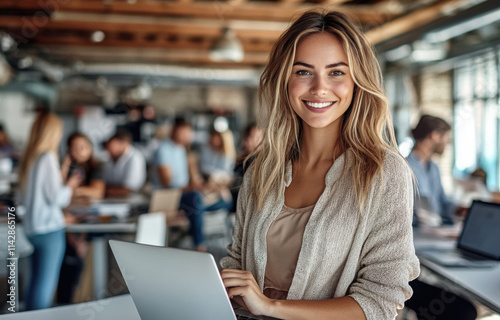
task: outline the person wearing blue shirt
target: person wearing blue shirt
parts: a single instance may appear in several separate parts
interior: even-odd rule
[[[189,172],[188,157],[186,149],[190,144],[192,139],[192,130],[188,123],[183,121],[182,123],[178,122],[173,129],[172,138],[162,141],[159,145],[153,156],[153,169],[151,178],[154,189],[167,188],[184,188],[189,184],[190,178]]]
[[[418,187],[414,207],[414,227],[418,227],[420,222],[416,213],[417,206],[433,211],[440,216],[442,225],[452,225],[455,208],[454,204],[448,199],[442,186],[440,172],[437,164],[430,158],[434,155],[442,155],[450,139],[451,126],[441,118],[428,115],[423,115],[412,132],[415,142],[412,152],[408,155],[407,160],[414,173]],[[415,311],[419,319],[452,320],[456,319],[467,320],[477,319],[477,311],[471,302],[446,290],[416,279],[410,282],[414,295],[405,303],[406,307]],[[436,310],[434,301],[442,301],[444,298],[447,302],[442,309]],[[424,205],[423,197],[427,199],[428,203]]]
[[[412,131],[415,140],[415,144],[410,154],[408,155],[407,160],[414,173],[417,182],[418,192],[415,203],[420,203],[419,199],[427,198],[431,211],[439,215],[443,225],[453,225],[453,215],[455,208],[454,204],[448,199],[444,191],[441,181],[440,171],[437,164],[431,158],[434,154],[441,155],[449,142],[451,129],[450,125],[440,118],[428,115],[423,115],[417,125]],[[414,208],[414,225],[418,227],[419,221],[416,212],[416,208]]]
[[[193,243],[196,249],[200,251],[206,251],[203,232],[203,215],[205,211],[212,211],[220,209],[230,209],[232,205],[232,199],[225,199],[221,196],[214,199],[207,198],[208,185],[203,179],[198,171],[194,162],[189,159],[187,150],[189,150],[192,138],[192,129],[189,123],[182,119],[178,119],[175,124],[172,133],[172,138],[162,142],[154,155],[153,160],[152,180],[154,188],[180,188],[184,190],[180,203],[179,209],[184,211],[190,222],[190,233],[193,239]]]

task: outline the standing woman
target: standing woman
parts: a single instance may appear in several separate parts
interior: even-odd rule
[[[58,279],[62,260],[65,248],[65,237],[64,232],[65,222],[62,208],[66,207],[70,202],[73,189],[79,185],[81,178],[77,175],[71,176],[64,185],[58,160],[57,149],[62,136],[62,121],[52,113],[40,113],[32,127],[28,143],[23,156],[20,167],[20,179],[23,202],[26,212],[23,222],[26,233],[34,248],[33,254],[31,258],[31,268],[32,272],[28,289],[26,301],[26,310],[32,310],[50,307]]]
[[[286,319],[368,319],[372,320],[393,319],[413,292],[407,283],[419,275],[419,264],[414,252],[412,233],[413,186],[411,171],[396,146],[387,98],[383,90],[381,73],[372,48],[360,31],[345,15],[337,12],[322,13],[311,11],[303,14],[280,38],[274,47],[260,81],[260,99],[262,126],[265,130],[263,142],[254,154],[255,158],[245,176],[238,202],[233,242],[228,248],[228,256],[222,259],[222,278],[231,298],[254,314]]]

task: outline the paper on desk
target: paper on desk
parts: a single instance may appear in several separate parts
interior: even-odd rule
[[[131,208],[130,204],[126,203],[100,203],[93,206],[100,216],[114,216],[118,218],[125,218],[129,215]]]

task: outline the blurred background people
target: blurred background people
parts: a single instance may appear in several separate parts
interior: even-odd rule
[[[199,157],[199,166],[201,174],[206,178],[216,172],[223,172],[231,175],[233,171],[236,158],[236,153],[234,143],[234,139],[232,133],[228,130],[221,132],[214,130],[210,132],[209,142],[208,145],[204,145],[201,149]]]
[[[67,153],[63,160],[62,169],[63,180],[65,181],[75,173],[82,175],[82,183],[74,190],[73,195],[74,200],[81,198],[86,199],[100,199],[104,197],[105,193],[105,185],[103,168],[103,164],[93,156],[93,147],[91,141],[84,134],[76,132],[70,135],[67,140]],[[73,295],[80,278],[84,263],[84,259],[87,249],[87,244],[84,234],[66,233],[66,240],[67,241],[58,284],[56,301],[60,304],[70,304],[73,300]]]
[[[193,134],[191,125],[183,119],[177,119],[173,128],[171,138],[163,141],[159,146],[154,156],[152,175],[153,187],[158,188],[182,188],[184,192],[181,198],[179,209],[184,211],[190,222],[190,233],[195,248],[200,251],[206,251],[203,232],[203,214],[207,211],[212,211],[220,209],[230,209],[232,205],[232,198],[228,186],[232,178],[232,170],[233,158],[225,159],[225,152],[234,156],[234,144],[230,150],[230,145],[223,145],[232,143],[232,134],[228,131],[224,138],[218,133],[211,136],[210,144],[218,148],[202,151],[202,155],[198,160],[190,150]],[[204,167],[204,179],[199,167]]]
[[[455,208],[454,204],[447,198],[442,185],[440,171],[438,166],[432,159],[432,155],[441,155],[450,140],[451,126],[440,118],[428,115],[423,115],[420,119],[416,127],[412,130],[412,134],[415,140],[415,144],[410,154],[408,155],[407,160],[415,175],[417,182],[418,191],[414,206],[414,224],[416,227],[419,223],[419,206],[438,215],[440,222],[444,225],[451,225],[454,223],[453,216]]]
[[[70,203],[73,190],[81,184],[81,177],[77,174],[70,176],[64,184],[58,160],[57,151],[62,135],[62,121],[55,115],[48,113],[40,113],[32,126],[29,138],[20,166],[20,181],[23,203],[26,211],[23,223],[26,234],[34,249],[31,259],[31,275],[26,300],[26,309],[30,310],[50,307],[57,283],[65,247],[65,237],[64,233],[65,221],[62,209]]]
[[[469,174],[469,176],[465,179],[454,179],[454,196],[453,194],[454,201],[457,205],[456,213],[461,217],[465,216],[473,201],[474,200],[479,200],[487,202],[500,202],[500,193],[488,190],[486,182],[487,180],[487,172],[481,168],[477,168]]]
[[[238,192],[243,180],[244,173],[251,163],[252,159],[248,159],[246,163],[245,162],[246,158],[256,149],[262,140],[263,136],[263,130],[254,123],[247,126],[243,133],[242,148],[237,158],[234,170],[234,179],[233,184],[231,189],[231,193],[233,198],[233,204],[231,212],[236,212],[236,208],[237,198]]]
[[[188,152],[193,136],[192,128],[190,124],[183,119],[177,119],[172,130],[171,138],[167,138],[160,142],[153,156],[152,163],[152,173],[151,180],[154,188],[184,188],[189,185],[190,179],[188,160]]]
[[[126,196],[133,192],[138,192],[144,184],[146,179],[146,164],[145,159],[139,150],[132,146],[132,137],[130,133],[125,130],[119,129],[106,143],[106,149],[110,157],[104,166],[104,177],[106,184],[106,196],[111,197],[121,197]]]
[[[67,154],[64,159],[62,165],[63,179],[65,180],[72,175],[73,172],[78,172],[83,178],[82,185],[75,189],[74,194],[75,197],[82,197],[100,199],[104,197],[105,193],[105,186],[103,164],[93,156],[93,147],[91,142],[88,137],[81,133],[74,133],[67,139]]]
[[[7,175],[12,173],[13,169],[17,163],[18,155],[7,134],[3,125],[0,123],[0,175]],[[0,194],[2,193],[2,189],[0,186]]]
[[[418,190],[414,205],[414,227],[427,223],[431,223],[431,219],[420,221],[419,210],[423,209],[432,214],[437,214],[440,221],[443,225],[450,225],[454,224],[455,205],[447,197],[442,186],[440,172],[438,166],[432,159],[432,155],[441,155],[450,140],[451,126],[440,118],[424,114],[420,119],[416,127],[411,131],[416,143],[407,158],[409,164],[415,175]],[[448,302],[438,316],[431,315],[434,320],[451,320],[458,319],[469,320],[476,319],[477,312],[473,304],[467,300],[441,288],[417,279],[410,282],[413,292],[412,297],[405,303],[406,307],[416,312],[419,319],[427,316],[429,307],[433,302],[447,297]],[[433,225],[438,223],[432,222]]]
[[[11,158],[11,159],[15,158],[17,154],[16,154],[14,146],[11,143],[3,125],[4,124],[0,124],[0,158]]]

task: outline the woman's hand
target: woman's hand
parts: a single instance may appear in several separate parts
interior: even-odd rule
[[[248,271],[244,271],[232,269],[225,269],[221,271],[221,276],[225,287],[226,287],[229,297],[255,315],[270,315],[274,306],[273,300],[269,299],[264,295],[252,274]]]
[[[78,174],[73,174],[67,179],[66,184],[66,185],[72,188],[73,190],[80,186],[83,181],[83,179],[82,175]]]

